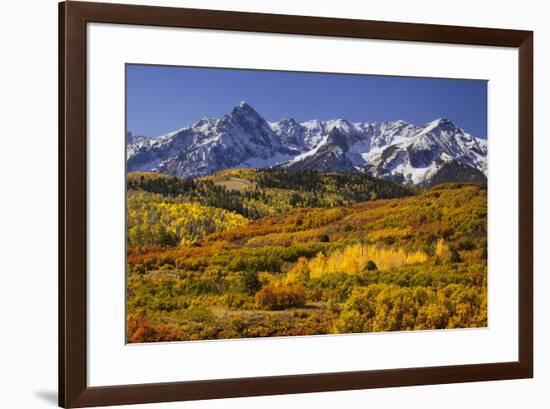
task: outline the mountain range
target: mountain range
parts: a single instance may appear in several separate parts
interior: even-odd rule
[[[440,118],[426,124],[418,126],[401,120],[375,123],[351,122],[345,119],[327,120],[311,120],[302,123],[290,118],[270,123],[246,102],[241,102],[220,119],[204,118],[189,126],[158,137],[146,137],[127,132],[127,171],[155,171],[179,177],[200,177],[231,168],[280,168],[292,170],[315,170],[323,172],[359,172],[403,184],[425,186],[448,182],[468,182],[485,183],[487,174],[487,141],[467,133],[448,119]]]

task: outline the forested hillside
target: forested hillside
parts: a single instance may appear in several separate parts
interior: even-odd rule
[[[448,184],[421,191],[357,174],[238,169],[196,179],[181,179],[153,173],[129,173],[128,178],[128,280],[127,297],[129,342],[140,342],[403,330],[478,327],[487,326],[487,194],[485,185],[467,184]]]
[[[195,179],[176,178],[159,173],[136,172],[128,174],[127,187],[129,192],[138,190],[161,194],[168,197],[177,198],[178,201],[195,202],[206,206],[215,207],[238,213],[249,219],[258,219],[267,215],[288,212],[296,208],[327,207],[340,206],[373,199],[403,197],[413,195],[416,189],[380,180],[361,174],[345,174],[331,173],[325,174],[314,171],[296,172],[284,170],[252,169],[239,169],[220,172],[211,176]]]

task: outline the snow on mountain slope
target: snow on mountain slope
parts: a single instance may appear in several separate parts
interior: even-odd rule
[[[441,118],[425,125],[408,134],[406,138],[400,137],[390,144],[371,151],[364,155],[366,171],[374,176],[393,180],[400,183],[411,184],[429,184],[445,164],[455,162],[466,168],[473,168],[472,173],[478,177],[469,176],[468,180],[483,182],[486,177],[487,167],[487,146],[486,141],[472,137],[447,119]],[[457,175],[457,181],[464,179]]]
[[[326,121],[314,120],[300,123],[293,119],[285,119],[275,122],[268,122],[246,102],[242,102],[221,119],[204,118],[192,125],[159,137],[149,138],[127,133],[127,158],[129,171],[157,171],[181,177],[194,177],[206,175],[228,168],[246,167],[265,168],[274,167],[298,170],[312,169],[321,171],[366,172],[374,176],[406,184],[427,185],[449,181],[486,182],[487,162],[487,141],[468,134],[447,119],[441,118],[419,127],[401,120],[381,123],[350,122],[344,119]]]

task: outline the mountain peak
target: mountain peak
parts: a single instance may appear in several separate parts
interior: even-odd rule
[[[435,120],[424,125],[424,133],[430,132],[434,130],[451,131],[455,132],[454,131],[458,130],[458,127],[450,120],[446,118],[442,117]]]
[[[234,107],[232,111],[232,113],[239,112],[252,112],[258,114],[256,110],[248,103],[246,101],[242,101]]]
[[[255,123],[264,122],[265,120],[251,105],[244,101],[242,101],[234,107],[228,116],[229,118],[238,121],[236,122],[251,121]]]
[[[298,123],[295,119],[291,118],[284,118],[277,122],[284,124],[298,124]]]
[[[486,145],[464,137],[464,132],[447,118],[440,118],[419,126],[400,120],[374,123],[352,122],[342,118],[322,121],[316,119],[300,123],[289,117],[276,122],[267,122],[247,101],[242,101],[220,119],[202,119],[191,127],[156,138],[145,138],[128,134],[128,170],[154,170],[184,177],[204,176],[223,169],[235,167],[279,167],[301,170],[314,169],[322,171],[349,172],[366,172],[373,176],[405,183],[419,184],[428,183],[440,169],[443,163],[455,162],[485,173],[487,150]],[[450,178],[447,171],[445,178]]]
[[[431,122],[431,124],[433,124],[437,126],[455,126],[453,122],[449,119],[444,117],[441,117]]]

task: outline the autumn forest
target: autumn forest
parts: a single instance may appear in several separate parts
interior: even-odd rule
[[[183,179],[156,173],[129,173],[127,180],[127,338],[130,343],[142,342],[306,335],[433,329],[483,327],[487,325],[487,185],[469,184],[445,184],[426,189],[416,189],[378,180],[362,174],[326,173],[304,171],[236,169],[194,179]]]

